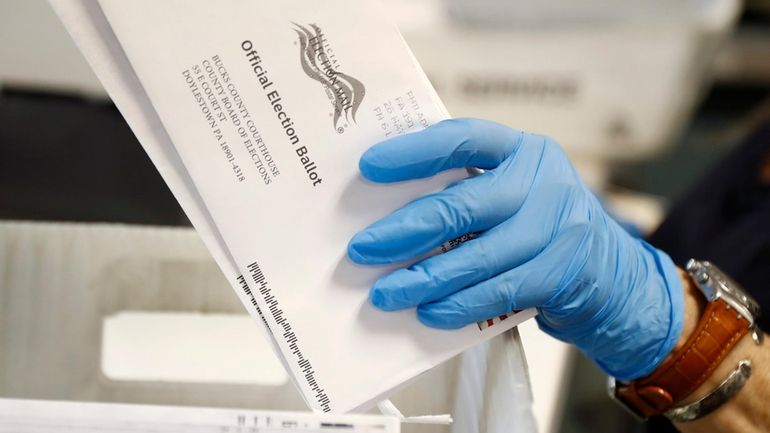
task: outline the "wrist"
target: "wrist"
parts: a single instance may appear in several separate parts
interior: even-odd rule
[[[659,308],[654,312],[656,321],[666,325],[657,327],[658,335],[655,340],[649,341],[648,344],[654,343],[653,347],[657,347],[657,351],[654,357],[650,358],[636,373],[623,377],[610,373],[614,377],[620,380],[631,380],[645,376],[653,372],[659,365],[663,364],[668,357],[685,343],[687,337],[696,327],[700,316],[698,310],[701,306],[688,297],[688,304],[685,305],[685,292],[691,290],[698,290],[693,286],[684,286],[682,279],[682,275],[686,276],[674,263],[668,255],[645,242],[641,241],[643,247],[648,251],[652,264],[648,267],[654,276],[650,280],[648,286],[643,289],[648,292],[654,289],[661,292]],[[643,326],[647,327],[652,319],[646,315],[641,317]],[[650,351],[644,347],[638,347],[637,352],[641,354]],[[643,329],[645,333],[649,333],[649,329]]]
[[[706,425],[713,431],[759,431],[763,429],[756,430],[756,426],[766,426],[769,421],[767,411],[755,410],[752,406],[763,406],[764,402],[751,397],[760,394],[759,390],[770,388],[770,374],[766,368],[770,360],[766,351],[752,340],[751,334],[749,333],[742,337],[736,345],[700,386],[678,404],[686,405],[697,401],[710,393],[724,381],[742,360],[750,360],[753,373],[743,389],[716,411],[704,418],[693,422],[677,423],[677,428],[682,431],[702,431]],[[685,309],[683,330],[674,351],[681,349],[696,328],[704,313],[707,303],[704,297],[688,274],[679,269],[683,288]],[[747,413],[761,414],[759,418],[746,417]]]
[[[632,271],[625,272],[626,278],[614,283],[618,290],[613,290],[603,307],[588,320],[584,320],[574,326],[551,326],[548,312],[538,315],[537,320],[540,327],[551,335],[574,344],[590,357],[607,374],[621,381],[627,381],[642,377],[652,372],[674,348],[682,332],[684,311],[683,302],[683,292],[676,266],[666,254],[641,240],[634,240],[636,252],[632,260],[623,265]]]
[[[747,359],[751,360],[753,354],[759,351],[759,347],[752,341],[751,334],[749,333],[742,337],[733,349],[707,379],[680,403],[686,404],[696,401],[718,386],[736,366],[740,360]],[[683,331],[675,347],[674,352],[682,348],[697,326],[703,315],[707,305],[706,301],[695,285],[690,276],[680,269],[678,269],[682,282],[684,293],[684,302],[685,310]]]
[[[687,273],[678,267],[676,269],[682,289],[683,302],[682,321],[682,329],[679,337],[671,352],[664,361],[671,357],[671,353],[675,352],[682,348],[688,339],[695,330],[707,306],[707,302],[695,284]]]
[[[762,334],[757,332],[755,320],[760,313],[758,304],[742,287],[709,262],[690,260],[687,266],[689,278],[681,272],[677,274],[682,302],[680,311],[681,327],[664,360],[650,374],[632,381],[622,382],[612,381],[612,395],[642,419],[663,414],[677,422],[687,422],[688,429],[700,421],[725,416],[724,407],[755,403],[744,390],[748,378],[754,379],[752,371],[765,373],[762,367],[767,365],[767,352],[746,343],[760,345]],[[757,386],[758,380],[748,381],[749,387]]]

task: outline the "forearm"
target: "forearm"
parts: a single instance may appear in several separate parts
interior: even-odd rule
[[[707,394],[721,383],[737,365],[740,360],[749,359],[752,363],[752,374],[742,390],[716,411],[696,421],[676,424],[677,428],[683,432],[715,433],[724,432],[766,432],[770,423],[770,361],[770,345],[756,345],[749,334],[742,339],[703,385],[681,403],[686,404],[697,400]],[[680,272],[685,293],[685,325],[677,347],[681,347],[695,328],[705,308],[705,300],[684,272]]]

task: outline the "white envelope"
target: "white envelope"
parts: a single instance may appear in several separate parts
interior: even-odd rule
[[[340,412],[366,409],[410,379],[476,343],[501,333],[535,313],[529,310],[487,325],[472,325],[456,331],[434,330],[419,324],[413,309],[389,314],[368,304],[368,289],[376,279],[395,267],[366,268],[352,264],[345,255],[347,242],[358,230],[415,198],[437,190],[465,175],[460,169],[426,180],[379,186],[363,180],[358,173],[358,158],[369,145],[388,137],[422,128],[447,117],[444,108],[379,2],[358,0],[253,2],[231,0],[212,3],[197,1],[69,1],[51,0],[55,8],[210,249],[250,314],[269,328],[274,346],[311,409]]]
[[[274,433],[331,433],[335,432],[356,433],[400,433],[400,423],[396,417],[369,415],[340,415],[198,407],[159,406],[57,401],[0,399],[0,433],[190,433],[251,432]]]

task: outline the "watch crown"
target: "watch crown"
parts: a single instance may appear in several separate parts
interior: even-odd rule
[[[705,262],[700,262],[691,258],[686,265],[686,269],[689,274],[695,279],[697,283],[701,285],[705,284],[709,281],[708,266],[711,263]]]

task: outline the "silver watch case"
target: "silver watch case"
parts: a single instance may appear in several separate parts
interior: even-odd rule
[[[690,259],[686,266],[686,270],[696,283],[697,286],[709,302],[713,302],[718,299],[722,299],[742,317],[749,322],[752,337],[756,343],[760,344],[763,334],[757,327],[756,320],[760,315],[760,308],[758,303],[737,283],[710,262]]]
[[[686,265],[686,270],[696,283],[697,286],[709,303],[721,298],[742,317],[749,322],[752,338],[757,344],[761,344],[764,334],[757,327],[756,320],[760,315],[760,308],[758,303],[737,283],[721,271],[718,267],[707,261],[700,261],[691,258]],[[616,398],[615,393],[617,382],[615,378],[608,377],[608,392],[610,397],[617,402],[629,413],[639,421],[647,420],[622,401]]]

